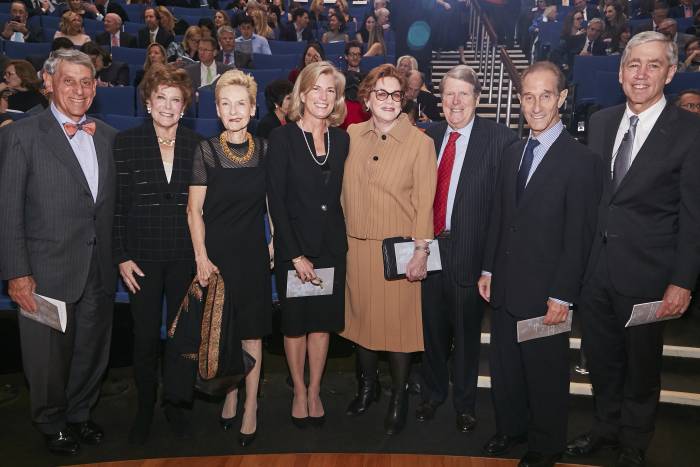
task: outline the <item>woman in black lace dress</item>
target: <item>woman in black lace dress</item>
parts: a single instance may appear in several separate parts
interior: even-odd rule
[[[257,396],[262,355],[261,338],[271,332],[271,288],[268,251],[264,228],[266,177],[264,161],[267,150],[267,141],[252,136],[247,131],[247,126],[256,109],[255,103],[257,85],[252,77],[236,69],[223,74],[217,83],[215,91],[217,112],[226,130],[220,135],[203,141],[195,152],[188,210],[188,217],[195,254],[198,281],[205,287],[211,275],[218,272],[223,279],[225,290],[224,308],[221,329],[225,329],[223,319],[234,319],[236,336],[226,336],[227,340],[240,339],[244,350],[256,360],[255,366],[245,378],[246,397],[238,441],[241,446],[248,446],[255,438],[257,426]],[[237,412],[238,390],[232,387],[223,406],[221,421],[224,431],[231,428]]]

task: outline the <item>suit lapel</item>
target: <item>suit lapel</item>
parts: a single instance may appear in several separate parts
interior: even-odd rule
[[[509,154],[510,158],[504,161],[504,168],[503,166],[504,176],[503,174],[505,184],[504,191],[507,195],[507,201],[509,205],[513,206],[517,205],[515,197],[516,190],[515,190],[520,161],[527,141],[527,139],[522,139],[519,143],[511,146],[511,153]]]
[[[448,126],[447,122],[441,122],[436,125],[434,133],[435,137],[432,138],[434,143],[436,156],[439,159],[442,143],[444,139],[445,133],[447,132]]]
[[[105,195],[105,187],[107,183],[107,176],[112,159],[112,155],[109,142],[106,136],[106,131],[99,122],[97,125],[97,130],[93,136],[93,141],[95,148],[96,155],[98,163],[98,193],[96,199],[96,203],[99,203]]]
[[[46,142],[42,147],[57,158],[83,187],[86,191],[91,192],[87,180],[75,154],[63,130],[50,109],[45,110],[39,123],[40,129],[47,135]]]
[[[488,144],[486,131],[482,131],[482,127],[478,117],[475,117],[464,159],[459,178],[454,200],[455,204],[460,200],[464,193],[468,182],[467,180],[471,173],[475,173],[478,166],[483,159],[484,149]]]
[[[646,166],[656,158],[663,157],[664,152],[664,148],[669,148],[673,146],[672,138],[673,130],[673,124],[676,120],[677,110],[668,102],[649,134],[647,138],[635,157],[627,173],[620,183],[619,187],[612,196],[611,201],[624,189],[634,182],[636,175],[645,169]]]

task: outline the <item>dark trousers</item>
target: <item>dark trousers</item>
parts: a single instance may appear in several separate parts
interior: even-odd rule
[[[448,361],[452,342],[454,341],[453,362],[453,402],[455,410],[459,413],[475,413],[475,409],[479,362],[481,327],[484,305],[476,287],[462,287],[451,280],[451,260],[452,256],[451,239],[439,239],[443,271],[429,274],[422,284],[422,306],[424,345],[424,351],[422,359],[422,396],[424,401],[442,402],[447,399],[449,384]]]
[[[593,434],[620,440],[623,446],[646,450],[653,436],[655,419],[660,391],[660,377],[663,347],[663,322],[624,328],[625,324],[629,318],[634,304],[652,301],[648,298],[623,296],[615,291],[610,278],[606,254],[603,248],[592,275],[582,289],[580,308],[581,312],[583,338],[586,343],[585,351],[593,387],[595,407],[595,419]]]
[[[77,303],[67,304],[67,321],[66,332],[62,333],[47,326],[19,316],[19,324],[24,372],[29,384],[32,420],[43,434],[53,434],[65,428],[66,423],[79,423],[89,420],[91,409],[97,401],[101,381],[108,363],[113,315],[113,298],[105,293],[101,282],[97,255],[93,254],[84,291]]]
[[[492,395],[499,433],[515,436],[527,433],[529,450],[536,451],[546,454],[562,453],[566,445],[567,416],[569,389],[568,333],[531,340],[518,344],[516,324],[521,318],[516,318],[503,309],[495,309],[491,314],[491,325],[490,360]]]
[[[151,410],[155,404],[158,382],[158,363],[161,352],[162,299],[165,293],[167,314],[166,325],[170,325],[184,297],[193,278],[194,266],[192,261],[173,261],[171,262],[143,262],[137,263],[146,276],[135,278],[142,289],[135,294],[130,293],[130,307],[133,319],[134,348],[133,353],[133,368],[138,397],[139,409]]]

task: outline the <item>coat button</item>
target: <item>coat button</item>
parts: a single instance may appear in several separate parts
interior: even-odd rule
[[[386,140],[387,136],[386,138],[386,135],[382,135],[381,138],[382,140]]]
[[[173,198],[171,197],[173,197],[171,193],[166,193],[165,195],[165,199],[169,200]]]
[[[326,210],[327,212],[327,206],[326,204],[322,204],[321,206],[321,210],[325,212]]]
[[[380,160],[379,159],[379,157],[375,155],[374,157],[373,155],[373,160],[376,161]]]

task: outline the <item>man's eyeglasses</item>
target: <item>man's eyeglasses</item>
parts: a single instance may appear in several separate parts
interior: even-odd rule
[[[679,106],[687,110],[692,111],[700,111],[700,103],[686,103]]]
[[[391,95],[392,100],[396,102],[400,102],[404,96],[404,91],[399,91],[389,92],[385,90],[381,89],[373,89],[372,92],[374,92],[377,100],[381,101],[385,101]]]

